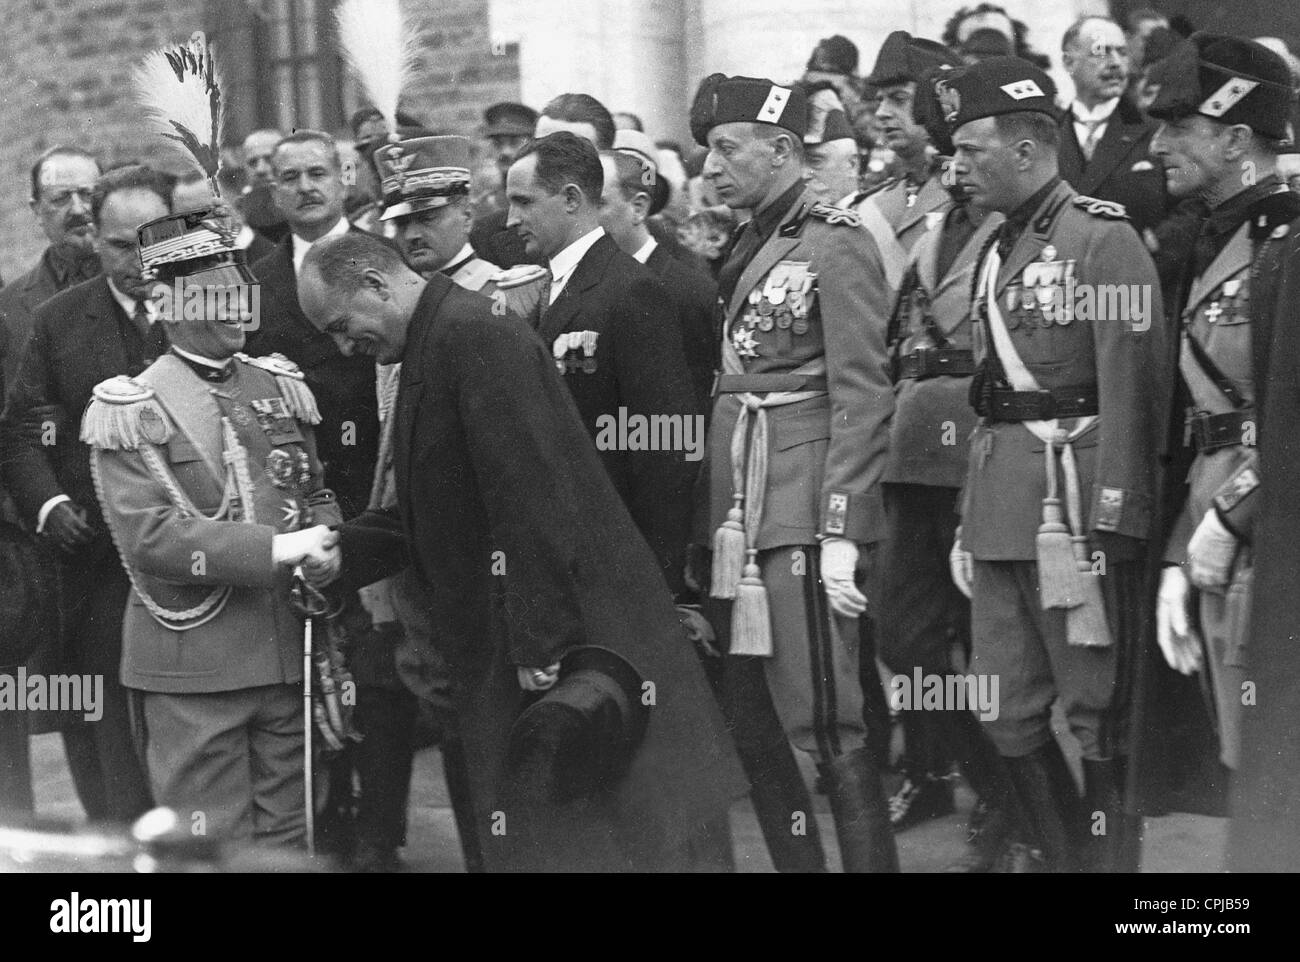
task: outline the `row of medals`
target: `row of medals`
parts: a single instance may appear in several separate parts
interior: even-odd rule
[[[810,293],[817,276],[805,269],[800,270],[779,265],[771,271],[762,289],[756,287],[750,291],[747,300],[752,310],[746,314],[744,321],[752,329],[770,333],[774,328],[791,331],[796,335],[806,334],[810,328],[808,317],[811,300]]]
[[[1019,284],[1009,284],[1005,295],[1007,311],[1016,316],[1017,306],[1021,309],[1015,321],[1008,321],[1007,326],[1011,330],[1019,326],[1019,317],[1035,311],[1044,311],[1040,325],[1047,329],[1055,323],[1064,327],[1074,320],[1073,306],[1065,303],[1069,282],[1074,276],[1075,260],[1058,260],[1056,247],[1048,244],[1042,251],[1041,260],[1027,265],[1022,273]]]
[[[1221,288],[1219,298],[1215,299],[1204,312],[1205,320],[1212,324],[1216,323],[1220,317],[1225,315],[1232,316],[1236,308],[1238,313],[1244,313],[1244,308],[1237,303],[1238,297],[1242,292],[1242,279],[1238,277],[1225,281]]]

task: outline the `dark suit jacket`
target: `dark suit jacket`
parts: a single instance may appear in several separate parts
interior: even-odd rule
[[[563,332],[596,331],[595,372],[571,371],[563,376],[618,492],[660,562],[669,586],[677,593],[683,590],[682,572],[690,511],[690,489],[703,455],[703,424],[694,418],[697,406],[671,298],[652,273],[604,235],[583,256],[555,303],[543,312],[538,331],[548,351]],[[688,425],[700,450],[690,453],[680,450],[634,450],[630,433],[627,446],[612,446],[602,443],[601,427],[620,424],[620,409],[626,409],[626,418],[668,416],[683,426],[682,440]]]
[[[78,439],[81,417],[96,384],[115,375],[137,375],[145,368],[144,337],[113,298],[103,274],[56,295],[37,310],[32,336],[17,376],[11,385],[0,426],[0,461],[5,485],[15,502],[23,521],[34,528],[40,507],[53,496],[65,494],[86,510],[96,527],[104,529],[90,473],[88,447]],[[55,404],[59,409],[53,445],[22,438],[19,429],[29,408]],[[106,535],[97,539],[98,551],[106,547],[114,565],[118,562]]]
[[[394,470],[399,512],[370,512],[341,528],[345,584],[350,588],[393,572],[406,561],[394,547],[404,538],[417,573],[424,582],[433,642],[448,660],[470,780],[471,804],[488,868],[580,868],[606,870],[653,867],[745,789],[723,723],[654,561],[596,456],[546,347],[517,318],[494,316],[490,301],[434,274],[412,315],[394,415]],[[535,823],[500,793],[510,725],[531,699],[518,687],[515,666],[546,667],[580,644],[606,646],[630,662],[659,691],[647,734],[626,775],[605,798],[586,806],[562,834],[547,830],[528,838]],[[490,831],[495,810],[507,812],[506,835]]]
[[[379,430],[374,358],[359,355],[343,356],[330,336],[316,329],[304,315],[299,304],[291,236],[279,242],[273,254],[254,263],[251,268],[261,285],[259,328],[248,336],[245,351],[252,356],[280,353],[298,364],[315,396],[322,419],[315,432],[318,455],[325,466],[327,485],[336,493],[344,519],[351,518],[367,507],[377,455]]]
[[[713,377],[720,364],[717,286],[713,278],[693,264],[677,257],[661,242],[653,249],[645,265],[660,281],[673,300],[680,325],[685,360],[691,376],[700,414],[706,414],[709,409]]]
[[[0,291],[0,348],[4,353],[3,372],[7,383],[13,383],[31,332],[37,307],[62,290],[46,257],[42,256],[29,270]]]
[[[1121,204],[1126,208],[1130,221],[1138,232],[1155,227],[1165,216],[1171,205],[1166,192],[1162,165],[1147,154],[1151,139],[1158,125],[1156,121],[1147,118],[1125,98],[1121,98],[1090,161],[1085,163],[1075,132],[1072,114],[1067,111],[1060,125],[1059,173],[1080,194]]]

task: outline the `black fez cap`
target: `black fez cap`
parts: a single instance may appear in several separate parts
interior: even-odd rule
[[[818,123],[811,124],[803,139],[805,144],[809,146],[815,146],[841,139],[856,139],[854,130],[848,121],[844,110],[838,108],[829,110],[820,118]]]
[[[996,56],[1010,56],[1014,53],[1011,40],[1001,31],[991,28],[981,28],[972,32],[966,40],[960,45],[960,53],[980,60]]]
[[[1287,123],[1294,96],[1289,68],[1281,57],[1261,44],[1241,38],[1200,32],[1195,34],[1152,68],[1148,81],[1161,86],[1159,92],[1147,112],[1158,120],[1171,120],[1198,114],[1227,125],[1246,124],[1258,134],[1280,140],[1287,136]]]
[[[708,131],[718,125],[734,122],[759,122],[784,128],[801,141],[807,129],[808,108],[806,95],[800,88],[778,85],[769,80],[744,77],[729,77],[716,72],[703,80],[691,108],[690,119],[691,132],[697,143],[707,146]]]
[[[960,66],[961,60],[945,46],[935,41],[914,37],[902,30],[889,34],[882,45],[870,78],[870,83],[878,87],[918,80],[930,69],[939,65]]]
[[[1142,48],[1143,52],[1142,69],[1147,69],[1168,56],[1184,39],[1166,27],[1157,27],[1144,39]]]
[[[834,35],[819,42],[808,62],[806,70],[830,72],[851,75],[856,72],[859,62],[859,52],[857,46],[849,39],[841,35]]]
[[[484,126],[483,136],[533,136],[538,116],[537,112],[524,104],[512,102],[499,102],[488,107],[484,112]]]
[[[1056,88],[1049,76],[1037,66],[1017,57],[993,57],[965,67],[946,72],[936,83],[936,95],[951,133],[964,124],[981,118],[1022,111],[1041,112],[1059,120],[1060,112],[1054,101]]]

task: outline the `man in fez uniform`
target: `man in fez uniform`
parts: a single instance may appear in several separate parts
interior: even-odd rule
[[[891,300],[878,249],[853,212],[818,203],[802,178],[802,145],[807,113],[804,93],[763,80],[714,74],[702,83],[691,111],[692,133],[710,152],[703,171],[727,206],[752,210],[719,277],[723,365],[712,415],[708,459],[710,506],[706,518],[713,546],[710,595],[730,602],[731,635],[726,684],[731,723],[755,785],[755,806],[777,865],[815,869],[822,858],[815,832],[806,838],[808,851],[790,851],[790,818],[807,800],[807,789],[780,756],[763,757],[775,747],[764,734],[773,709],[790,742],[819,761],[832,804],[844,868],[854,872],[898,869],[881,782],[879,751],[858,747],[865,734],[855,635],[867,601],[855,583],[859,559],[884,532],[879,484],[885,463],[892,398],[883,339]]]
[[[1209,210],[1181,281],[1178,307],[1183,335],[1178,365],[1191,402],[1188,411],[1189,434],[1198,453],[1190,471],[1188,501],[1167,543],[1158,611],[1160,649],[1172,667],[1187,674],[1203,670],[1212,689],[1222,761],[1234,770],[1229,865],[1236,870],[1296,870],[1297,865],[1293,751],[1295,702],[1286,689],[1294,684],[1294,581],[1294,490],[1278,490],[1294,480],[1288,436],[1295,425],[1293,335],[1300,248],[1300,202],[1276,174],[1275,161],[1293,103],[1289,72],[1281,58],[1256,42],[1199,32],[1153,69],[1151,79],[1161,85],[1150,112],[1161,123],[1152,140],[1151,153],[1163,163],[1171,195],[1203,197]]]
[[[548,351],[529,328],[437,273],[423,279],[381,241],[355,232],[317,244],[304,263],[302,291],[305,314],[348,353],[364,342],[382,363],[402,362],[392,441],[397,507],[367,512],[341,530],[346,587],[370,584],[410,563],[419,578],[423,611],[450,672],[458,725],[465,748],[474,821],[486,870],[650,870],[683,868],[702,827],[716,819],[745,788],[722,722],[653,556],[606,473]]]
[[[228,223],[211,207],[160,218],[140,226],[141,261],[162,286],[155,289],[162,324],[167,323],[171,349],[136,377],[117,376],[97,385],[82,422],[100,504],[133,588],[123,624],[122,683],[135,692],[146,765],[156,798],[210,837],[299,846],[305,839],[303,761],[302,620],[290,604],[291,567],[305,562],[308,580],[324,582],[337,570],[336,536],[325,527],[342,520],[332,494],[324,485],[311,430],[320,417],[299,368],[280,357],[252,358],[242,354],[246,321],[255,316],[254,283]]]
[[[1026,829],[1016,862],[1023,869],[1070,870],[1085,853],[1092,868],[1104,869],[1125,840],[1120,798],[1125,746],[1118,724],[1126,701],[1125,680],[1141,617],[1144,543],[1151,536],[1155,473],[1169,383],[1158,280],[1149,256],[1117,205],[1077,195],[1058,175],[1055,91],[1047,75],[1019,58],[992,58],[943,77],[937,90],[955,144],[955,179],[977,205],[1007,217],[976,268],[972,402],[981,420],[973,435],[952,565],[955,580],[972,598],[972,672],[1001,679],[1000,714],[984,724],[1009,768]],[[1058,698],[1083,755],[1087,813],[1049,723],[1051,706]],[[1128,309],[1093,296],[1100,285],[1119,285],[1131,295]]]
[[[1257,392],[1252,370],[1255,319],[1275,316],[1278,260],[1294,220],[1300,216],[1300,200],[1275,174],[1276,145],[1286,134],[1290,84],[1287,66],[1275,53],[1249,40],[1201,33],[1155,68],[1152,77],[1162,87],[1151,107],[1160,123],[1150,151],[1164,165],[1173,196],[1201,198],[1209,212],[1180,287],[1177,310],[1182,330],[1179,369],[1191,405],[1183,412],[1196,456],[1187,479],[1189,498],[1166,543],[1160,593],[1158,642],[1171,668],[1188,675],[1202,668],[1214,693],[1222,763],[1232,769],[1238,768],[1247,640],[1246,627],[1254,571],[1250,548],[1260,473],[1255,447],[1258,441]]]
[[[970,605],[952,581],[948,563],[957,524],[957,504],[968,461],[967,441],[977,421],[968,399],[974,361],[971,345],[970,302],[976,260],[1003,220],[1001,214],[973,206],[963,190],[952,188],[953,203],[935,228],[924,233],[910,252],[888,333],[895,380],[895,405],[884,491],[888,535],[882,548],[878,628],[882,661],[897,675],[949,676],[954,670],[953,651],[957,647],[970,659]],[[981,803],[972,817],[969,850],[949,868],[953,871],[988,871],[1003,849],[1011,819],[1010,783],[1000,758],[973,710],[922,711],[913,703],[902,712],[909,773],[892,809],[896,827],[952,810],[952,793],[945,778],[955,758]],[[925,127],[941,156],[950,158],[953,150],[934,91],[945,72],[935,68],[918,82],[913,103],[915,119]]]

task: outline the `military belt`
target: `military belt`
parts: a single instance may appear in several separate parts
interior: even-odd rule
[[[1207,453],[1227,447],[1242,445],[1254,446],[1253,432],[1247,432],[1246,425],[1254,422],[1255,412],[1250,408],[1242,410],[1216,414],[1197,412],[1188,418],[1193,446],[1201,453]]]
[[[717,377],[715,394],[786,392],[805,392],[810,391],[823,392],[827,391],[827,378],[822,375],[802,375],[790,373],[757,373],[753,374],[722,374]]]
[[[923,379],[941,376],[951,376],[960,377],[972,375],[976,369],[972,350],[952,349],[921,348],[899,358],[898,379]]]
[[[1032,421],[1091,416],[1099,413],[1097,389],[1095,385],[1080,387],[1033,391],[1016,391],[1010,388],[994,387],[985,396],[987,410],[978,410],[979,414],[994,421]]]

